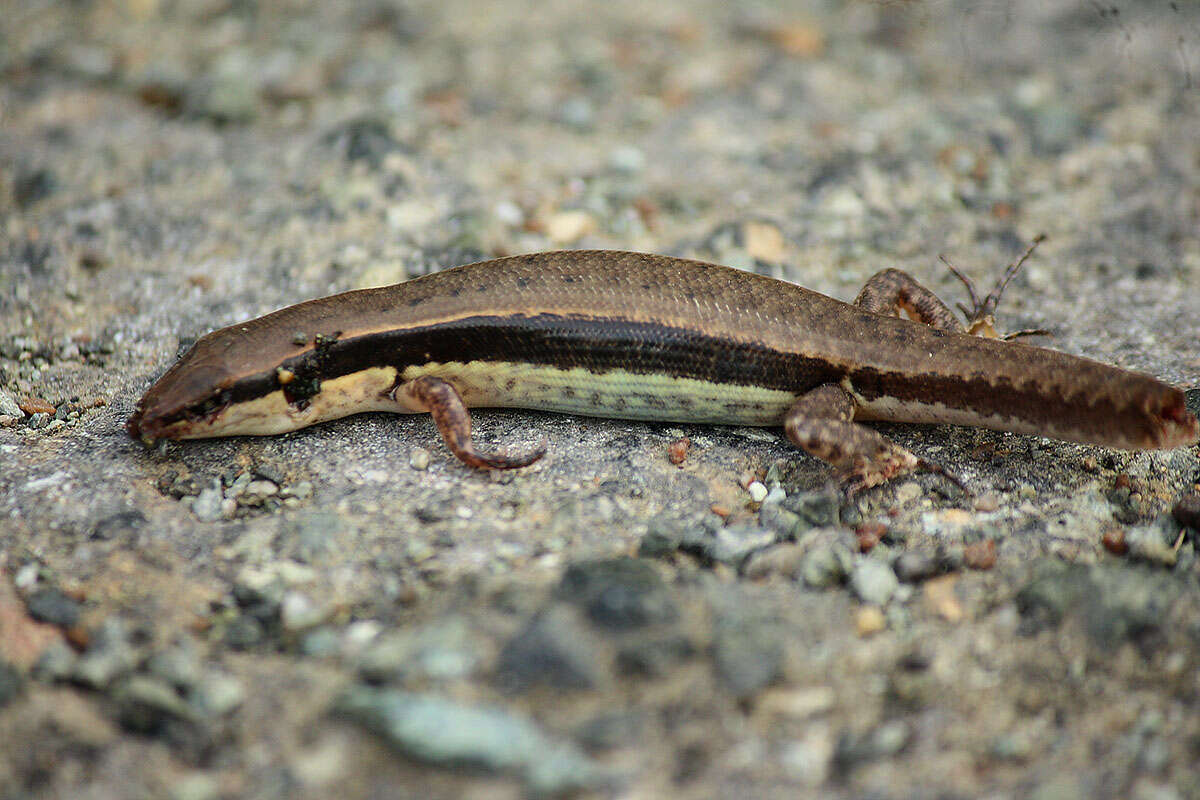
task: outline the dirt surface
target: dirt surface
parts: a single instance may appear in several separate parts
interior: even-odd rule
[[[697,257],[775,275],[848,300],[878,268],[900,266],[952,301],[964,293],[936,258],[942,252],[986,287],[1037,233],[1049,237],[1011,286],[1000,313],[1004,328],[1049,327],[1045,345],[1151,373],[1200,393],[1200,5],[1182,2],[603,3],[298,3],[209,0],[17,3],[0,18],[0,798],[499,798],[580,794],[595,797],[1200,798],[1200,450],[1133,454],[977,430],[879,426],[900,443],[964,477],[973,499],[929,475],[898,481],[842,505],[823,467],[770,430],[642,424],[520,412],[478,412],[480,439],[517,452],[546,437],[550,454],[531,469],[491,476],[458,465],[426,418],[365,415],[284,436],[142,447],[122,430],[136,399],[189,342],[208,331],[314,296],[394,281],[481,258],[561,247],[610,247]]]

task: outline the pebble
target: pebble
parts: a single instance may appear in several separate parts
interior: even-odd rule
[[[762,503],[768,495],[768,491],[765,485],[758,481],[752,481],[747,487],[747,491],[753,503]]]
[[[875,558],[866,558],[859,561],[852,570],[849,577],[850,588],[862,601],[879,606],[885,606],[899,587],[899,582],[892,568],[886,563]]]
[[[242,614],[230,621],[224,631],[223,640],[230,647],[236,650],[244,650],[252,648],[266,639],[266,632],[261,621],[247,614]]]
[[[1103,564],[1092,567],[1048,561],[1038,565],[1030,581],[1017,592],[1016,601],[1022,620],[1022,630],[1030,632],[1058,626],[1069,616],[1081,616],[1088,635],[1097,647],[1108,649],[1125,641],[1144,638],[1166,624],[1166,613],[1182,590],[1181,582],[1168,572],[1129,569],[1119,564]]]
[[[30,416],[27,423],[29,428],[33,430],[38,430],[46,427],[49,423],[50,415],[45,412],[36,412]]]
[[[270,571],[250,566],[242,568],[236,575],[232,589],[235,598],[241,607],[267,606],[273,609],[278,607],[284,596],[285,582],[276,571]]]
[[[762,579],[772,575],[779,575],[793,580],[800,575],[805,551],[800,545],[793,543],[785,543],[752,553],[746,561],[742,570],[743,575],[752,580]]]
[[[195,772],[175,779],[169,789],[169,800],[218,800],[221,796],[221,789],[220,782],[215,778],[199,772]]]
[[[878,606],[871,605],[858,608],[854,615],[854,624],[857,635],[864,638],[884,630],[887,624],[885,616]]]
[[[559,597],[582,608],[592,623],[605,629],[618,631],[634,629],[675,620],[679,613],[661,577],[653,564],[646,560],[630,558],[617,558],[576,563],[568,567],[564,574],[557,591]]]
[[[283,498],[294,498],[298,500],[304,500],[311,496],[313,492],[313,487],[310,481],[301,481],[289,487],[287,486],[281,488],[280,495]]]
[[[0,390],[0,414],[19,419],[24,419],[24,414],[17,403],[14,397],[6,391]]]
[[[122,676],[132,671],[139,661],[139,654],[131,644],[129,633],[124,623],[118,617],[110,617],[103,622],[94,634],[86,651],[73,665],[71,677],[77,682],[95,689],[105,689]]]
[[[23,683],[21,675],[15,667],[0,660],[0,709],[2,709],[22,691]]]
[[[313,628],[321,624],[330,616],[332,609],[315,603],[306,594],[296,591],[289,591],[283,596],[280,606],[280,619],[284,629],[290,632],[298,632]]]
[[[796,720],[809,719],[829,712],[836,706],[837,694],[832,687],[824,685],[767,689],[756,701],[756,711],[767,716],[781,717]]]
[[[628,174],[635,174],[644,170],[646,159],[644,152],[637,147],[626,145],[616,146],[609,154],[607,160],[610,168],[617,172]]]
[[[422,680],[450,681],[465,678],[477,672],[483,661],[479,639],[461,617],[451,617],[414,630],[393,631],[380,637],[366,648],[358,660],[358,669],[361,676],[371,682]]]
[[[645,534],[639,542],[638,556],[645,558],[659,558],[664,557],[678,550],[683,537],[677,526],[663,521],[655,520],[650,523]]]
[[[964,562],[967,567],[977,570],[989,570],[994,566],[997,560],[997,550],[994,539],[985,539],[969,545],[964,548],[963,553]]]
[[[509,691],[523,691],[538,685],[545,685],[560,689],[593,689],[604,681],[605,673],[600,649],[584,626],[578,614],[569,606],[557,604],[540,613],[505,644],[498,657],[495,672],[496,681]]]
[[[781,503],[784,508],[798,515],[805,528],[824,527],[835,526],[838,521],[839,502],[837,496],[830,492],[802,492],[787,496]]]
[[[409,466],[413,469],[421,471],[425,470],[429,467],[431,455],[427,449],[419,447],[414,447],[410,450],[409,457]]]
[[[754,552],[770,546],[778,540],[775,532],[749,523],[723,527],[717,530],[714,536],[707,538],[702,546],[703,554],[713,561],[735,567],[739,566]]]
[[[20,591],[24,592],[30,590],[38,583],[40,572],[40,565],[35,561],[30,561],[17,570],[13,579],[13,585]]]
[[[882,724],[876,728],[861,735],[845,733],[838,739],[834,760],[843,769],[893,756],[899,753],[911,738],[911,731],[907,723],[900,720],[893,720]]]
[[[949,622],[954,623],[962,620],[965,615],[965,611],[956,594],[956,587],[958,580],[957,575],[947,575],[927,581],[923,587],[923,601],[927,608]]]
[[[240,504],[250,506],[261,506],[267,498],[272,497],[278,494],[279,488],[274,482],[267,480],[252,480],[245,485],[237,499]]]
[[[193,685],[190,701],[195,710],[205,716],[212,717],[225,716],[241,706],[245,698],[245,689],[240,681],[232,676],[216,670],[209,670]]]
[[[638,741],[645,726],[645,720],[642,712],[618,711],[604,711],[583,722],[576,730],[574,738],[584,747],[590,751],[607,751],[626,746]]]
[[[743,617],[734,615],[718,619],[713,640],[713,657],[717,676],[726,689],[739,698],[749,697],[778,680],[782,675],[785,651],[782,629],[775,620]]]
[[[73,649],[62,640],[58,639],[47,645],[38,658],[32,669],[33,676],[39,680],[46,682],[57,682],[67,680],[74,669],[79,657]]]
[[[806,731],[801,739],[792,742],[785,746],[780,755],[781,765],[789,777],[806,786],[815,788],[820,786],[826,782],[831,772],[835,753],[835,742],[829,734],[826,726],[816,726]]]
[[[509,227],[514,228],[520,227],[525,222],[525,215],[521,208],[515,203],[509,200],[502,200],[495,205],[493,209],[493,213],[498,220],[503,224]]]
[[[908,550],[899,555],[893,565],[894,570],[901,581],[908,583],[917,583],[937,575],[940,571],[937,557],[934,553],[923,550]]]
[[[586,131],[591,129],[595,120],[595,112],[593,104],[585,97],[576,96],[568,99],[561,105],[559,112],[559,119],[565,124],[580,131]]]
[[[78,623],[81,611],[81,606],[79,602],[69,597],[58,589],[50,587],[36,590],[26,598],[26,609],[30,616],[37,621],[65,627],[73,627]]]
[[[589,212],[582,210],[564,210],[551,215],[545,224],[546,233],[550,240],[557,244],[571,244],[596,230],[596,220]]]
[[[853,565],[853,558],[850,549],[838,544],[833,544],[814,548],[805,554],[800,565],[800,575],[806,585],[813,588],[827,588],[841,584],[845,581]]]
[[[160,680],[142,675],[135,675],[122,682],[113,693],[113,698],[116,703],[118,719],[123,726],[130,730],[141,733],[155,733],[171,719],[192,722],[196,720],[191,708],[170,685]]]
[[[616,662],[621,675],[644,676],[657,678],[668,676],[677,665],[694,656],[697,651],[696,645],[683,634],[670,634],[662,637],[641,637],[620,647],[617,654]]]
[[[222,505],[224,501],[220,489],[210,487],[202,490],[192,503],[192,511],[200,522],[211,522],[220,519],[222,515]]]
[[[336,703],[337,711],[377,734],[404,756],[449,769],[472,768],[488,773],[519,774],[529,794],[554,796],[594,789],[608,782],[608,777],[600,767],[569,742],[548,736],[532,721],[500,708],[469,705],[435,695],[358,686],[346,692]]]

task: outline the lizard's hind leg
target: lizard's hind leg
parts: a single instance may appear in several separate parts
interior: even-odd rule
[[[851,496],[860,491],[895,477],[923,469],[943,476],[965,492],[970,493],[959,479],[938,465],[919,457],[873,430],[852,421],[855,406],[852,396],[844,389],[834,384],[824,384],[801,396],[786,414],[784,425],[786,436],[800,448],[831,465],[845,493]]]

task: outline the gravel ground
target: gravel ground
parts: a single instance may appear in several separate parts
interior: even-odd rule
[[[121,427],[140,394],[197,335],[296,301],[504,254],[564,247],[612,247],[699,257],[782,277],[847,300],[880,267],[901,266],[951,300],[963,293],[936,258],[943,253],[986,286],[1036,233],[1050,237],[1010,288],[1000,315],[1006,328],[1049,327],[1049,346],[1152,373],[1200,393],[1200,6],[1190,2],[1021,2],[603,3],[582,12],[572,3],[367,2],[358,5],[202,0],[26,1],[0,17],[0,798],[313,798],[726,797],[1148,799],[1200,798],[1200,449],[1132,454],[970,429],[881,426],[890,437],[960,474],[976,492],[967,499],[930,475],[898,481],[841,504],[823,467],[768,430],[644,424],[508,411],[476,414],[482,441],[516,451],[547,438],[550,455],[530,469],[498,476],[469,471],[444,451],[428,418],[365,415],[284,436],[141,447]],[[684,435],[691,444],[680,466],[667,456]]]

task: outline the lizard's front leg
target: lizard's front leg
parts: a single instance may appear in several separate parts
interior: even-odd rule
[[[865,283],[854,304],[873,313],[898,317],[903,309],[914,319],[937,329],[962,333],[964,329],[951,310],[930,290],[918,282],[909,274],[901,270],[890,268],[876,273]]]
[[[802,395],[785,415],[784,427],[787,437],[796,445],[810,454],[832,465],[844,491],[850,495],[895,477],[923,469],[940,474],[967,492],[961,481],[938,465],[917,456],[873,430],[853,421],[855,406],[853,398],[846,390],[834,384],[824,384]]]
[[[995,312],[1006,287],[1035,249],[1046,238],[1039,234],[1021,255],[1007,269],[992,291],[984,298],[979,297],[971,280],[942,256],[943,263],[964,284],[969,296],[971,307],[958,304],[967,321],[965,326],[958,321],[951,309],[932,292],[904,271],[892,268],[879,271],[865,283],[854,304],[874,313],[899,317],[902,310],[914,319],[937,329],[991,338],[1010,340],[1019,337],[1050,334],[1046,329],[1025,329],[1002,335],[995,327]]]
[[[542,458],[546,450],[545,441],[533,452],[519,456],[480,453],[476,450],[471,437],[471,421],[469,413],[458,391],[448,382],[432,376],[423,376],[398,385],[392,392],[393,397],[415,411],[420,410],[429,412],[449,449],[464,463],[472,467],[483,469],[513,469],[527,466]]]

